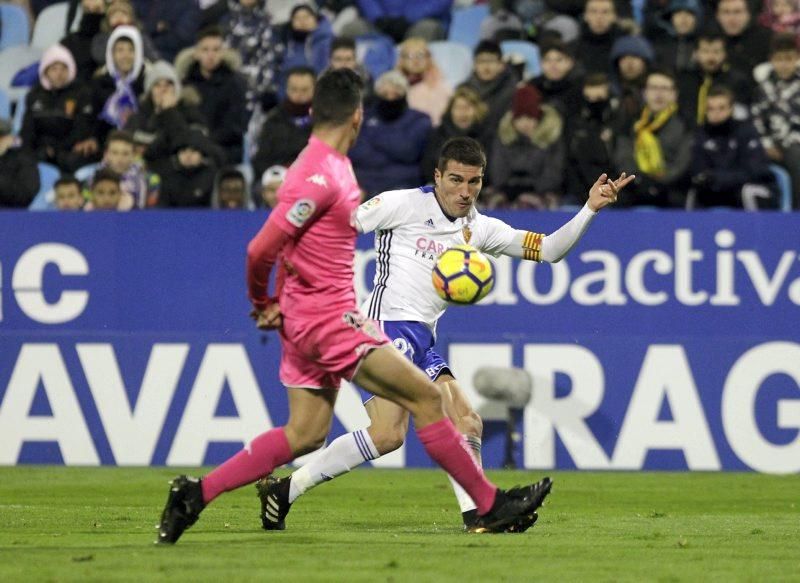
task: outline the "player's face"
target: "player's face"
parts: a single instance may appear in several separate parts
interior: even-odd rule
[[[706,110],[706,118],[709,124],[716,125],[723,123],[731,117],[733,112],[733,107],[729,98],[725,96],[714,96],[707,99]]]
[[[452,217],[458,218],[466,216],[473,206],[480,192],[482,185],[483,169],[479,166],[471,166],[449,159],[443,173],[437,168],[435,172],[435,190],[438,201],[445,213]]]

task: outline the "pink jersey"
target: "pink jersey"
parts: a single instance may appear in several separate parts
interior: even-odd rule
[[[354,219],[361,195],[349,158],[312,135],[308,144],[290,168],[283,184],[278,192],[278,204],[271,214],[274,224],[293,238],[284,248],[282,256],[287,275],[282,289],[280,301],[282,309],[290,305],[290,312],[317,314],[322,311],[347,305],[356,306],[353,265],[357,232]]]

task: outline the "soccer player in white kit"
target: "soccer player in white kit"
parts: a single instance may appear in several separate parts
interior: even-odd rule
[[[381,323],[384,331],[396,347],[442,389],[445,411],[465,438],[480,463],[482,423],[459,387],[446,361],[433,350],[436,325],[448,305],[434,291],[431,281],[431,271],[439,255],[454,244],[469,244],[492,256],[507,255],[527,260],[559,262],[580,239],[600,209],[616,201],[619,191],[635,177],[622,174],[615,182],[602,175],[590,189],[588,201],[574,217],[554,233],[547,235],[514,228],[500,220],[479,214],[474,204],[481,188],[486,159],[479,143],[469,138],[453,138],[443,146],[435,173],[435,186],[384,192],[359,206],[356,216],[356,228],[363,233],[375,231],[376,271],[373,290],[362,306],[362,312]],[[364,393],[371,424],[368,428],[343,435],[336,439],[314,459],[287,478],[266,478],[256,483],[262,505],[262,525],[267,530],[282,530],[291,504],[301,495],[315,486],[350,471],[358,465],[395,450],[403,444],[409,421],[408,412],[390,401]],[[451,476],[451,482],[461,509],[465,527],[469,529],[476,519],[476,504]],[[521,532],[532,526],[538,516],[510,525],[508,532]]]

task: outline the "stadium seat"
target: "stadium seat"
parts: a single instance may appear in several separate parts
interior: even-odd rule
[[[40,162],[38,165],[40,181],[40,189],[36,196],[29,206],[29,210],[40,211],[55,210],[53,186],[60,176],[60,171],[56,166],[46,163]]]
[[[538,46],[530,42],[521,40],[507,40],[501,42],[501,47],[505,57],[515,54],[521,56],[525,62],[524,78],[527,79],[537,76],[541,73],[540,60],[540,52]]]
[[[448,40],[452,42],[457,42],[464,45],[473,51],[480,39],[480,26],[483,20],[488,17],[490,13],[490,9],[488,4],[477,5],[453,10],[448,35]]]
[[[396,60],[395,47],[393,41],[387,36],[380,34],[369,34],[356,37],[356,57],[358,62],[362,64],[367,70],[373,82],[382,74],[394,67]]]
[[[13,124],[13,131],[15,135],[19,135],[21,129],[26,108],[26,103],[27,89],[20,94],[16,96],[14,108],[12,124]]]
[[[0,51],[15,46],[24,46],[28,45],[30,34],[29,22],[25,11],[19,6],[12,4],[2,3],[0,6],[0,21],[2,25],[0,28]]]
[[[472,53],[470,49],[464,45],[457,42],[445,41],[436,41],[429,43],[429,48],[434,61],[442,72],[450,85],[455,88],[467,79],[470,75],[472,71]]]
[[[65,36],[66,23],[69,9],[69,2],[61,2],[50,5],[40,12],[35,21],[31,41],[31,46],[44,50],[57,43]]]
[[[11,117],[10,101],[9,97],[3,89],[0,89],[0,118],[7,119]]]
[[[20,94],[24,93],[26,89],[20,89],[12,88],[12,80],[18,71],[36,62],[41,58],[42,52],[40,49],[27,46],[14,46],[0,52],[0,89],[4,90],[8,95],[10,100],[14,101],[18,99]]]
[[[94,174],[100,165],[99,163],[94,163],[83,166],[75,171],[74,174],[75,178],[82,183],[87,181],[92,178]]]
[[[779,209],[784,212],[791,212],[792,208],[792,189],[791,178],[788,172],[782,167],[776,164],[770,164],[770,169],[776,179],[779,190]]]

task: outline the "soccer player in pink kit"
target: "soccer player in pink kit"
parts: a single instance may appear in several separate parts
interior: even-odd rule
[[[352,280],[356,235],[354,216],[360,201],[360,191],[346,153],[356,140],[364,116],[361,104],[362,84],[358,75],[347,69],[326,72],[318,81],[312,103],[314,127],[309,143],[289,171],[278,195],[278,204],[248,248],[247,263],[249,293],[258,327],[280,330],[282,353],[280,380],[289,390],[289,418],[286,425],[256,436],[245,448],[201,479],[179,476],[173,480],[159,526],[158,543],[173,544],[189,526],[195,523],[204,507],[221,494],[253,482],[274,469],[322,446],[331,426],[340,380],[351,380],[372,393],[390,400],[409,410],[414,419],[417,434],[427,453],[466,490],[479,508],[474,532],[502,532],[506,526],[533,514],[552,488],[549,478],[528,486],[503,491],[490,483],[470,453],[467,444],[443,411],[440,389],[394,348],[376,323],[359,313]],[[272,267],[280,260],[278,300],[268,297],[267,284]]]

